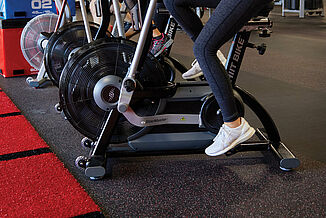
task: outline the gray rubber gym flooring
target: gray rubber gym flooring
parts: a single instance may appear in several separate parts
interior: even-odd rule
[[[0,78],[0,85],[10,97],[79,182],[101,208],[107,217],[208,217],[326,217],[326,116],[326,17],[310,16],[300,20],[296,14],[287,14],[287,18],[281,17],[280,8],[276,7],[271,15],[274,24],[272,36],[266,39],[257,38],[254,33],[251,42],[264,42],[268,46],[265,56],[259,56],[256,51],[248,49],[240,73],[239,84],[254,94],[270,113],[278,127],[283,141],[301,161],[300,167],[290,173],[279,170],[277,162],[273,155],[267,152],[254,152],[237,154],[230,157],[223,156],[215,158],[206,157],[204,154],[169,156],[124,157],[114,159],[113,176],[100,181],[90,181],[74,165],[75,157],[88,154],[80,145],[81,135],[60,115],[55,112],[54,106],[58,101],[58,89],[52,86],[41,89],[33,89],[25,83],[25,77],[9,78]],[[178,32],[171,54],[189,67],[193,58],[191,41],[182,32]],[[226,51],[226,46],[221,50]]]

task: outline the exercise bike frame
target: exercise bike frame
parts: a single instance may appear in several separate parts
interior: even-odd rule
[[[128,72],[123,80],[122,84],[117,108],[111,110],[100,135],[98,139],[94,144],[86,164],[85,174],[92,179],[101,178],[105,173],[105,167],[107,151],[112,135],[113,129],[121,115],[125,116],[129,122],[137,126],[145,127],[166,124],[201,124],[200,115],[196,114],[163,114],[145,117],[141,117],[135,114],[129,104],[134,95],[137,85],[135,77],[137,73],[137,69],[141,66],[141,58],[147,52],[144,52],[145,43],[151,26],[151,20],[156,3],[156,0],[151,0],[149,5],[136,49],[135,54]],[[241,97],[243,101],[257,116],[265,129],[257,129],[257,135],[261,141],[255,142],[246,142],[239,145],[227,153],[227,156],[238,152],[247,151],[256,151],[271,150],[280,160],[279,164],[281,169],[287,171],[299,166],[300,162],[286,146],[281,142],[279,133],[275,124],[271,117],[261,104],[248,92],[235,84],[244,54],[247,47],[254,47],[249,42],[250,32],[255,29],[263,27],[264,28],[272,27],[269,19],[261,19],[254,21],[250,21],[246,27],[242,31],[238,32],[234,38],[233,44],[229,53],[226,68],[231,80],[234,89]],[[152,97],[156,97],[159,95],[166,98],[171,97],[171,93],[167,92],[166,86],[158,91],[152,94]],[[182,88],[182,84],[176,84],[177,87],[171,86],[171,89]],[[209,86],[200,82],[199,86]],[[145,97],[151,97],[150,95]]]

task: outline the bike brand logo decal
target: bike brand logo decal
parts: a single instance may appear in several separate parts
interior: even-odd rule
[[[228,73],[231,80],[233,78],[236,71],[238,67],[238,63],[241,56],[242,51],[245,40],[241,38],[239,38],[236,44],[236,47],[232,57],[232,61],[230,65],[230,67]]]
[[[171,39],[172,37],[173,33],[176,23],[174,22],[170,22],[170,23],[169,29],[167,34]]]
[[[157,118],[159,119],[147,120],[146,123],[152,123],[163,122],[169,120],[166,118],[159,118],[161,119]]]

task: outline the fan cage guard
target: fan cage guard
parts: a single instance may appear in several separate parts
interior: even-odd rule
[[[114,75],[123,79],[129,69],[135,51],[136,43],[128,40],[120,39],[110,38],[95,41],[82,47],[67,63],[62,73],[59,84],[60,100],[65,114],[70,123],[80,132],[87,137],[96,140],[101,132],[110,111],[103,111],[96,103],[93,96],[93,91],[96,84],[101,78],[110,75]],[[144,87],[154,87],[166,85],[167,81],[160,65],[152,55],[149,53],[141,70],[136,76],[136,80]],[[124,117],[120,116],[118,123],[115,127],[111,143],[124,143],[132,136],[144,129],[133,125]],[[140,116],[148,116],[155,115],[158,110],[160,99],[133,99],[131,106],[136,113]]]
[[[39,46],[40,41],[41,33],[44,32],[50,33],[54,31],[58,17],[58,15],[54,14],[43,14],[35,17],[27,23],[22,32],[21,37],[20,43],[22,52],[24,57],[29,64],[33,67],[38,70],[40,69],[43,62],[44,52],[40,44]]]
[[[46,70],[49,76],[49,77],[56,86],[59,86],[59,82],[62,71],[69,58],[72,51],[81,47],[88,43],[84,25],[82,21],[78,21],[67,24],[63,26],[56,32],[50,37],[49,41],[44,53],[45,55],[44,61]],[[99,26],[94,23],[90,23],[91,35],[95,36],[98,30]]]

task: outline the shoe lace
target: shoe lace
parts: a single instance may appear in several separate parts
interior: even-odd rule
[[[154,50],[158,48],[157,47],[161,45],[161,43],[162,45],[164,40],[164,36],[162,33],[162,37],[158,39],[153,39],[152,42],[150,49],[150,50]]]
[[[226,128],[225,124],[223,124],[220,129],[218,133],[214,139],[214,141],[219,138],[221,138],[221,141],[224,145],[225,143],[226,137],[227,139],[230,135],[230,133]]]

